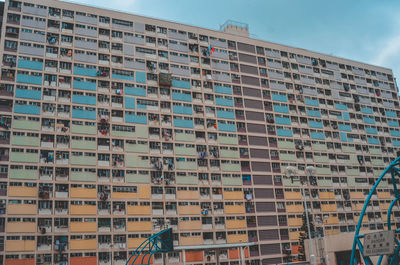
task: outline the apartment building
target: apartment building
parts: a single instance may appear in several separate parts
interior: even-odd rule
[[[255,242],[245,252],[247,263],[252,265],[294,262],[299,259],[299,235],[304,211],[301,190],[304,182],[307,203],[318,231],[324,229],[317,217],[326,219],[325,233],[331,235],[354,231],[366,195],[382,170],[395,158],[400,146],[399,105],[397,90],[391,70],[309,51],[249,38],[247,26],[230,23],[217,31],[65,2],[49,0],[5,1],[1,33],[0,140],[0,264],[13,265],[56,264],[123,264],[135,248],[150,235],[168,227],[173,227],[175,246],[221,244]],[[168,264],[240,264],[238,249],[207,250],[168,253],[165,258]],[[384,180],[369,207],[363,230],[383,230],[387,210],[392,197],[390,182]],[[400,226],[400,211],[394,211],[393,222]],[[162,255],[155,255],[151,262],[161,265]]]

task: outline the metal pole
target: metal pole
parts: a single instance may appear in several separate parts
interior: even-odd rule
[[[240,247],[240,251],[241,265],[245,265],[245,258],[244,251],[243,247]]]
[[[307,227],[308,231],[309,239],[310,260],[311,265],[316,265],[316,261],[313,248],[312,240],[311,236],[312,237],[311,233],[309,220],[307,203],[305,195],[304,184],[302,186],[302,193],[304,201],[304,206],[305,210]]]
[[[324,217],[322,218],[323,228],[323,237],[324,243],[325,257],[325,261],[326,265],[330,265],[329,256],[327,245],[326,237],[325,222]]]
[[[186,260],[185,249],[183,249],[182,252],[183,258],[182,256],[183,264],[184,265],[186,265]]]

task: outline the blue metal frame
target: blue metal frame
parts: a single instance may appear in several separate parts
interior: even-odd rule
[[[168,252],[173,250],[172,228],[169,228],[151,236],[141,243],[132,254],[127,261],[125,265],[133,265],[139,258],[141,254],[142,256],[140,264],[145,264],[149,265],[152,257],[155,253],[162,252]]]
[[[391,215],[393,207],[400,198],[400,194],[396,182],[396,176],[400,178],[400,168],[398,167],[400,164],[400,157],[398,157],[385,169],[376,182],[370,192],[366,200],[361,213],[357,226],[354,238],[352,251],[351,256],[350,265],[356,265],[355,255],[357,247],[358,247],[361,256],[364,260],[365,265],[373,265],[373,263],[369,257],[363,257],[363,246],[360,240],[366,235],[361,235],[359,234],[363,219],[367,208],[371,198],[380,182],[385,177],[386,173],[390,172],[393,185],[394,192],[395,198],[391,203],[387,213],[387,220],[388,230],[391,230]],[[395,242],[397,245],[394,254],[389,256],[390,260],[389,265],[393,265],[398,261],[398,257],[400,249],[400,244],[399,240],[395,237]],[[381,265],[384,255],[380,255],[378,260],[377,265]],[[400,229],[394,229],[395,233],[399,233]]]

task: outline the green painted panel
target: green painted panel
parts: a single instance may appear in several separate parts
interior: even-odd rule
[[[221,150],[220,152],[221,158],[239,158],[239,151],[237,150]]]
[[[317,179],[318,186],[323,187],[331,187],[333,186],[333,182],[332,179]]]
[[[149,148],[148,144],[126,144],[126,150],[127,152],[140,153],[147,153],[149,152]]]
[[[175,146],[175,155],[188,155],[192,156],[196,155],[196,149],[193,147],[191,148],[183,146]]]
[[[238,138],[237,136],[233,137],[227,136],[219,136],[219,142],[220,144],[237,145],[238,143]]]
[[[381,149],[375,148],[370,148],[369,150],[370,154],[377,155],[382,155],[382,153]]]
[[[177,133],[176,134],[176,139],[177,141],[194,142],[195,140],[195,135],[193,134]]]
[[[314,155],[314,162],[322,162],[320,163],[324,162],[328,163],[329,162],[329,158],[326,156],[320,156]]]
[[[13,120],[12,125],[13,128],[15,129],[19,129],[32,130],[36,131],[40,130],[40,123],[39,121],[21,120]]]
[[[243,184],[242,179],[241,177],[222,177],[222,181],[223,185],[242,186],[241,185]]]
[[[148,127],[146,126],[141,126],[139,125],[135,127],[135,136],[139,138],[148,138]]]
[[[198,178],[193,176],[177,176],[176,178],[176,182],[177,184],[192,185],[197,185],[198,183]]]
[[[387,179],[382,179],[378,186],[378,188],[385,188],[389,187],[389,183]]]
[[[94,135],[92,134],[97,134],[97,130],[96,126],[80,125],[72,124],[71,131],[72,133],[85,134],[89,134]]]
[[[360,174],[360,173],[359,169],[350,169],[346,168],[346,174],[352,176],[359,176]]]
[[[298,179],[293,179],[293,180],[287,177],[283,177],[282,180],[284,186],[300,186],[300,180]]]
[[[37,179],[38,172],[37,171],[37,170],[16,169],[10,169],[9,176],[10,179],[28,179],[32,180]]]
[[[355,147],[351,146],[342,146],[342,151],[346,153],[352,153],[356,152],[356,151]]]
[[[38,146],[40,145],[40,141],[39,137],[18,136],[14,135],[13,134],[11,143],[14,145],[27,146]]]
[[[312,150],[315,151],[325,151],[327,150],[327,146],[324,144],[312,144]]]
[[[383,166],[384,164],[383,160],[381,159],[371,159],[372,165],[377,166]]]
[[[131,132],[119,131],[111,131],[111,135],[113,136],[126,137],[132,137],[136,136]]]
[[[280,160],[285,161],[296,161],[296,155],[294,154],[280,154],[280,156],[279,154]]]
[[[70,180],[73,181],[80,181],[95,182],[97,179],[96,173],[88,172],[76,172],[72,171],[70,175]]]
[[[34,153],[25,153],[15,152],[11,152],[11,157],[10,161],[13,162],[19,162],[34,163],[38,163],[39,161],[39,155]]]
[[[331,172],[330,168],[316,168],[316,174],[319,175],[330,175],[331,173]]]
[[[294,142],[280,141],[278,139],[278,148],[283,149],[295,149],[295,145]]]
[[[176,164],[176,169],[185,170],[196,170],[197,168],[197,166],[196,162],[189,162],[185,161],[183,162],[177,161]]]
[[[221,170],[223,171],[236,172],[241,171],[241,169],[240,164],[235,164],[225,163],[227,164],[223,163],[225,164],[221,164]]]
[[[349,160],[351,164],[358,164],[359,163],[357,157],[357,155],[353,154],[352,155],[351,153],[350,158]]]
[[[381,169],[377,170],[379,169],[373,169],[373,171],[374,177],[378,177],[382,174],[383,170]]]
[[[97,163],[97,159],[96,157],[82,156],[71,156],[71,164],[74,165],[82,165],[95,166]]]
[[[126,162],[125,165],[127,167],[132,168],[136,167],[136,164],[138,160],[138,156],[133,154],[127,154],[125,157]]]
[[[71,147],[76,149],[80,149],[95,150],[97,147],[96,141],[92,141],[78,140],[72,140],[71,143]]]
[[[355,177],[348,177],[347,180],[348,186],[352,187],[356,186]]]
[[[126,174],[126,179],[128,183],[150,183],[150,175],[148,174]]]

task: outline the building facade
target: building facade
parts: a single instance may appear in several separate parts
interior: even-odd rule
[[[354,231],[366,194],[386,165],[395,158],[400,146],[399,105],[397,90],[391,70],[309,51],[248,38],[245,27],[228,25],[225,32],[216,31],[71,3],[47,0],[23,1],[5,0],[1,33],[0,138],[0,220],[1,264],[11,265],[56,264],[124,264],[129,254],[148,236],[166,227],[174,228],[174,243],[178,246],[255,242],[245,253],[248,264],[279,264],[298,260],[299,248],[298,240],[304,211],[300,183],[306,183],[305,196],[316,227],[321,231],[322,225],[314,220],[326,217],[325,233],[331,235]],[[362,229],[376,230],[384,228],[385,214],[392,196],[389,181],[380,185]],[[188,264],[239,264],[239,253],[234,249],[186,252],[185,259]],[[182,253],[174,252],[166,254],[167,264],[183,263]],[[153,263],[162,263],[161,256],[155,255]],[[393,221],[400,221],[396,211]],[[241,31],[234,35],[235,27]]]

